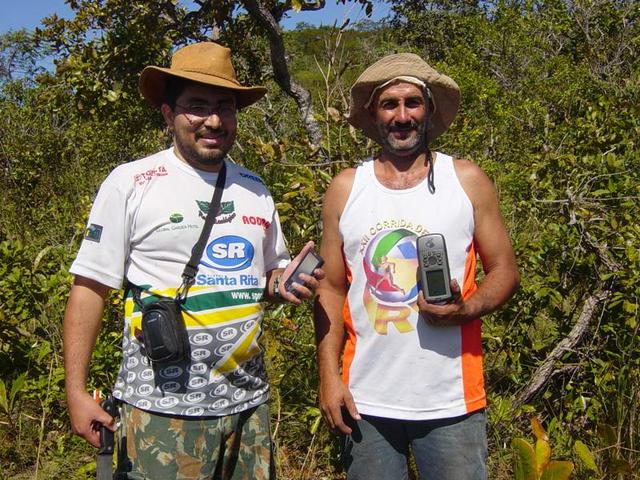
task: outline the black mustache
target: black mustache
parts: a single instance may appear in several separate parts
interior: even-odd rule
[[[419,127],[417,123],[412,121],[413,122],[409,122],[400,124],[393,124],[389,126],[389,131],[392,132],[402,132],[406,131],[415,130]]]
[[[225,132],[224,128],[219,128],[215,129],[210,127],[206,127],[201,129],[196,132],[196,135],[201,137],[210,134],[224,134]]]

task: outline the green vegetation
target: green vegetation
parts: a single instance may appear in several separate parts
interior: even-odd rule
[[[385,53],[415,51],[460,83],[463,104],[455,123],[433,148],[475,160],[495,181],[523,276],[521,290],[507,306],[484,321],[483,329],[489,402],[490,478],[570,478],[548,471],[572,467],[571,479],[640,479],[640,371],[638,305],[640,294],[640,160],[640,57],[640,3],[629,0],[392,1],[395,14],[388,24],[356,26],[349,30],[307,27],[283,33],[289,74],[309,92],[323,140],[311,143],[295,102],[276,84],[266,31],[232,1],[202,2],[208,14],[190,16],[187,10],[160,11],[174,2],[73,0],[68,2],[78,15],[71,21],[49,18],[38,32],[13,32],[0,37],[0,189],[3,208],[0,217],[0,478],[90,478],[94,473],[93,450],[70,433],[65,407],[61,353],[61,321],[71,280],[68,269],[78,247],[93,195],[111,167],[165,147],[170,140],[158,114],[151,111],[137,93],[137,76],[144,65],[166,63],[172,46],[215,35],[237,53],[237,71],[247,83],[266,84],[270,92],[265,100],[241,113],[239,137],[231,158],[258,172],[272,189],[292,252],[320,234],[319,216],[323,193],[333,174],[375,151],[373,146],[347,125],[348,87],[363,68]],[[340,479],[337,441],[327,432],[316,406],[315,350],[309,305],[296,309],[284,306],[267,312],[264,338],[272,390],[272,409],[280,475],[284,479]],[[121,318],[119,292],[113,292],[92,364],[89,386],[109,387],[118,367]],[[37,65],[43,55],[53,55],[55,70],[48,73]],[[261,1],[275,12],[280,1]],[[532,425],[536,443],[528,444]]]

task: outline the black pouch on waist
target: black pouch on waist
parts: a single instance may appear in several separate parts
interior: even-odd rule
[[[144,346],[146,354],[151,361],[156,363],[173,362],[186,359],[189,353],[188,340],[187,334],[179,303],[173,299],[165,299],[144,305],[142,316],[142,333]]]

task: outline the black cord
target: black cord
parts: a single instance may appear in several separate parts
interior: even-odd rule
[[[432,194],[436,193],[435,192],[434,173],[434,169],[432,156],[431,151],[427,148],[428,168],[429,168],[428,173],[428,188],[430,193]]]

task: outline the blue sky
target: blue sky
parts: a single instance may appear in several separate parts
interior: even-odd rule
[[[54,13],[61,17],[69,18],[73,13],[63,0],[0,0],[0,33],[4,33],[9,30],[16,30],[21,28],[32,29],[39,25],[41,19]],[[366,18],[364,12],[359,5],[349,2],[345,5],[336,5],[336,0],[326,0],[326,5],[324,9],[318,12],[306,12],[292,13],[291,17],[283,22],[284,29],[293,29],[298,22],[304,22],[315,25],[333,25],[336,20],[339,26],[347,17],[353,23]],[[375,1],[372,20],[377,20],[389,14],[389,6],[382,1]]]

